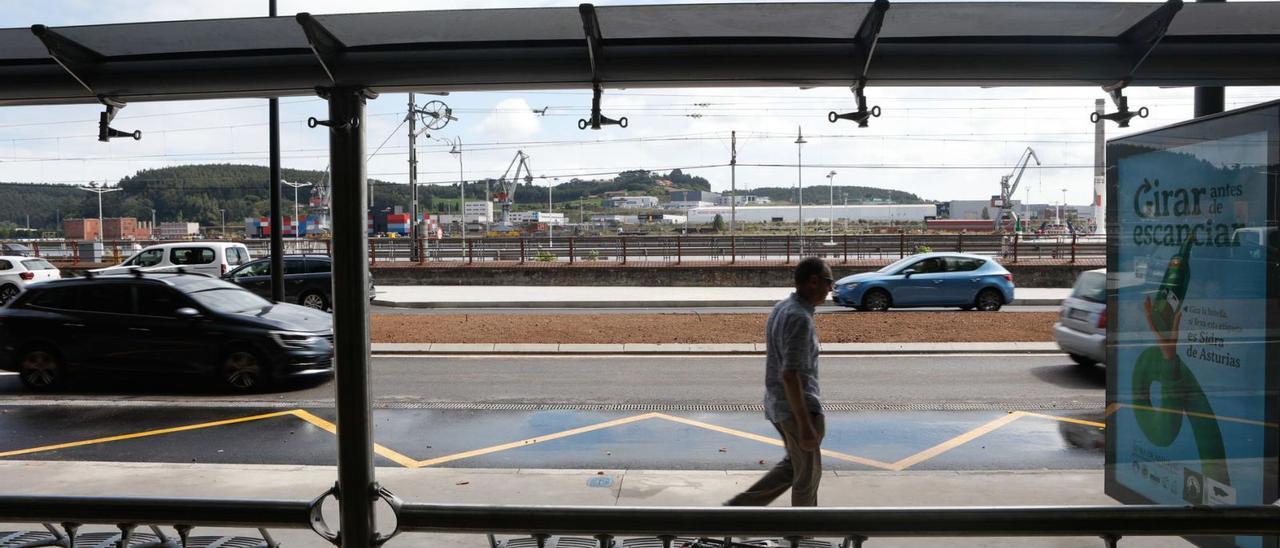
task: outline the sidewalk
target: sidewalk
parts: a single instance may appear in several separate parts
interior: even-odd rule
[[[697,344],[650,344],[644,343],[606,344],[468,343],[372,343],[372,353],[384,355],[407,354],[434,354],[447,355],[502,354],[525,355],[552,354],[633,354],[638,355],[687,354],[765,354],[765,343]],[[822,343],[820,349],[824,353],[846,355],[875,355],[898,354],[909,355],[932,354],[1057,354],[1062,353],[1055,342],[972,342],[951,342],[947,343]]]
[[[378,482],[409,502],[615,506],[714,506],[753,483],[763,472],[751,471],[468,469],[464,468],[378,468]],[[337,475],[334,467],[31,461],[4,461],[0,463],[0,493],[11,495],[31,494],[141,496],[228,497],[310,500],[333,484]],[[904,507],[945,506],[1116,505],[1103,491],[1102,470],[1076,471],[1015,471],[826,472],[820,493],[821,506]],[[1095,538],[1003,539],[883,539],[873,539],[867,544],[882,548],[940,546],[983,547],[1098,547],[1103,542]],[[389,546],[485,548],[487,541],[483,535],[404,534]],[[330,546],[307,530],[276,530],[271,533],[287,547],[319,547]],[[1174,538],[1125,538],[1123,546],[1189,546]],[[20,526],[0,525],[0,530],[39,528],[26,524]],[[325,512],[329,524],[337,522],[333,511]],[[209,529],[196,529],[195,534],[212,534]],[[391,518],[384,516],[378,520],[385,525]],[[777,505],[787,506],[786,495]],[[87,530],[107,530],[97,525]]]
[[[406,308],[675,308],[698,307],[769,307],[793,292],[791,288],[765,287],[646,287],[624,286],[378,286],[373,305]],[[1017,288],[1013,305],[1057,306],[1070,294],[1071,288]]]

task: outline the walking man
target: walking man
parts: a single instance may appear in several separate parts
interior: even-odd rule
[[[764,412],[783,438],[787,454],[766,475],[745,491],[726,502],[726,506],[765,506],[791,488],[792,506],[816,506],[818,488],[822,473],[820,445],[824,435],[824,425],[818,381],[819,344],[814,319],[814,307],[825,301],[833,283],[832,271],[820,258],[810,256],[799,263],[795,271],[795,292],[775,305],[767,320],[766,333],[767,351],[765,381]]]

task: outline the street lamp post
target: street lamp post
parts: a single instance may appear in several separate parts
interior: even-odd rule
[[[103,220],[103,214],[102,195],[106,193],[122,190],[119,188],[107,188],[105,181],[103,187],[98,187],[91,181],[89,186],[85,187],[77,187],[84,191],[94,192],[97,196],[99,213],[98,218],[99,222],[97,234],[97,239],[102,242],[104,229]]]
[[[797,163],[798,207],[799,237],[800,241],[799,248],[799,254],[802,259],[804,255],[804,232],[803,203],[802,163],[802,145],[808,143],[803,137],[801,129],[798,126],[798,137],[795,143],[797,146]]]
[[[466,237],[465,198],[465,184],[462,153],[462,146],[461,137],[457,136],[455,142],[451,142],[452,146],[449,154],[456,154],[459,162],[459,178],[460,196],[459,209],[461,224],[461,235],[462,249],[461,253],[465,261]]]
[[[293,187],[295,191],[295,214],[292,221],[298,225],[298,229],[295,229],[295,239],[298,237],[302,224],[299,218],[299,193],[298,189],[301,187],[309,187],[313,185],[310,183],[293,183],[285,181],[282,181],[283,184]]]
[[[826,175],[829,180],[829,190],[830,196],[829,200],[830,206],[830,243],[834,246],[834,191],[833,180],[837,172],[833,170]]]
[[[548,194],[548,217],[547,221],[548,233],[548,239],[549,247],[554,247],[553,234],[553,230],[551,213],[553,212],[553,205],[552,194],[554,185],[558,184],[559,178],[555,178],[549,181]]]

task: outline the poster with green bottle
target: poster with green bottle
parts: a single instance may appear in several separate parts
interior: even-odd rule
[[[1178,505],[1269,505],[1277,498],[1277,383],[1280,379],[1275,342],[1267,334],[1280,324],[1277,306],[1280,237],[1276,221],[1277,133],[1280,129],[1280,103],[1271,103],[1109,141],[1108,146],[1108,347],[1106,493],[1124,502]],[[1241,537],[1194,540],[1199,544],[1219,546],[1276,546],[1275,538]]]

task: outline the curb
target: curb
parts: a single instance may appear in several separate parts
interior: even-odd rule
[[[549,309],[572,308],[576,309],[595,308],[727,308],[746,307],[769,308],[776,304],[777,300],[744,300],[722,301],[709,300],[689,301],[523,301],[501,302],[437,302],[415,301],[393,301],[373,299],[371,305],[393,308],[418,309],[490,309],[494,308],[513,309]],[[1062,299],[1016,299],[1005,306],[1061,306]]]
[[[765,343],[719,344],[654,344],[638,343],[616,344],[584,344],[450,343],[378,343],[372,345],[372,353],[381,356],[404,355],[520,355],[524,356],[585,355],[765,355]],[[1054,342],[1016,342],[1012,343],[831,343],[822,345],[822,352],[827,355],[904,355],[975,354],[1053,355],[1063,353]]]

